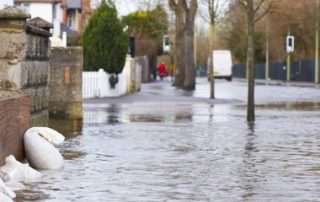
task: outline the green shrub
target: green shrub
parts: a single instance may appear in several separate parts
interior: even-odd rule
[[[89,20],[89,22],[83,34],[81,39],[81,43],[83,47],[84,53],[84,70],[88,70],[95,71],[101,68],[110,74],[118,74],[122,72],[125,62],[126,55],[128,50],[128,34],[123,31],[124,26],[121,22],[117,17],[117,12],[115,7],[109,0],[108,2],[102,1],[101,5],[98,8]]]

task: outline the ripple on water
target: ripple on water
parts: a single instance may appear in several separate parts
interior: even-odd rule
[[[310,104],[306,108],[293,106],[257,106],[258,119],[254,125],[248,125],[245,121],[245,108],[230,106],[211,106],[204,104],[170,104],[157,108],[150,104],[133,104],[94,106],[85,106],[83,131],[81,135],[68,139],[62,147],[63,155],[67,160],[62,170],[51,172],[44,172],[43,183],[37,182],[26,184],[27,189],[18,192],[18,200],[23,201],[184,201],[317,201],[320,197],[320,157],[319,153],[320,131],[316,123],[320,122],[320,113],[316,104]]]

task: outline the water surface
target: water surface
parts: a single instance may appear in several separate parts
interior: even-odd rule
[[[318,103],[286,107],[286,103],[262,105],[257,107],[257,120],[255,124],[248,124],[245,120],[246,107],[227,105],[219,105],[211,106],[205,103],[147,102],[121,104],[85,104],[83,127],[82,133],[72,134],[60,148],[66,160],[64,168],[58,171],[50,171],[42,172],[44,176],[39,182],[26,183],[26,189],[19,192],[17,201],[75,201],[79,202],[96,201],[214,201],[320,201],[320,130],[319,126],[320,114]]]

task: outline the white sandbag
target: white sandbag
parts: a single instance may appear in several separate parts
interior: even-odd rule
[[[6,186],[2,180],[0,180],[0,192],[6,195],[11,198],[15,198],[16,196],[16,195],[10,188]]]
[[[9,197],[6,195],[0,192],[0,201],[3,202],[13,202],[13,200]]]
[[[8,175],[10,179],[10,181],[26,181],[36,179],[41,177],[41,174],[37,171],[30,167],[29,164],[23,164],[16,160],[14,156],[10,155],[5,160],[5,165],[1,167],[0,166],[0,170]]]
[[[61,168],[63,165],[63,157],[55,147],[45,139],[38,135],[38,132],[32,131],[33,130],[29,130],[25,133],[24,138],[24,142],[26,157],[31,166],[35,168],[35,169],[39,169],[52,170]]]
[[[57,145],[62,143],[65,139],[65,137],[61,134],[55,130],[47,127],[33,127],[29,129],[28,129],[26,133],[34,131],[39,133],[38,134],[49,142]]]
[[[25,190],[26,188],[26,186],[19,182],[15,181],[7,181],[9,182],[5,182],[6,186],[10,188],[12,191],[16,191]]]
[[[10,176],[4,172],[0,170],[0,179],[4,182],[8,182],[10,180]]]

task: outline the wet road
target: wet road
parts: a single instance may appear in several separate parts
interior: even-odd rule
[[[192,93],[174,89],[168,83],[155,83],[144,85],[142,91],[138,94],[115,99],[104,99],[87,101],[84,105],[84,120],[82,133],[70,133],[68,139],[60,148],[66,159],[64,168],[58,171],[42,172],[44,176],[40,181],[27,183],[25,189],[19,192],[18,201],[171,201],[320,201],[320,103],[320,93],[318,88],[307,88],[276,86],[256,86],[257,122],[249,125],[246,121],[246,110],[244,105],[246,98],[246,83],[217,81],[216,93],[218,100],[213,102],[206,99],[209,87],[205,80],[200,80],[196,91]]]

